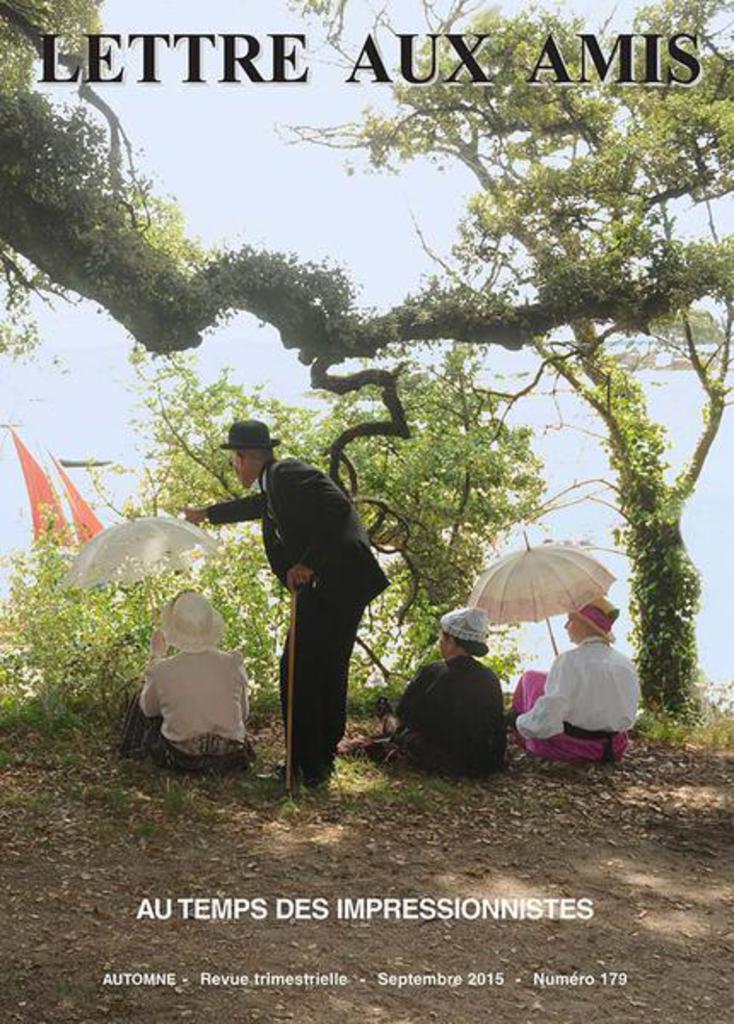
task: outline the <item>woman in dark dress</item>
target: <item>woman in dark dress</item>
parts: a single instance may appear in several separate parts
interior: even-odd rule
[[[345,741],[340,752],[346,755],[362,754],[381,762],[401,761],[428,771],[474,777],[485,776],[504,767],[506,745],[502,695],[499,681],[493,672],[475,658],[488,654],[486,639],[488,626],[486,612],[475,608],[463,608],[442,616],[439,643],[442,659],[424,666],[410,683],[399,701],[394,717],[383,704],[384,736]]]

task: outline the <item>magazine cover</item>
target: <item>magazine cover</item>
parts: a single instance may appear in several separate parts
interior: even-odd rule
[[[731,1020],[732,846],[731,512],[734,144],[732,4],[715,0],[531,3],[508,0],[0,0],[0,463],[4,521],[0,551],[0,1019],[11,1024],[318,1022],[674,1022]]]

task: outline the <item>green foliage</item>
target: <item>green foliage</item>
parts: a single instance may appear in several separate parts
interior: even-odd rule
[[[83,106],[59,110],[37,93],[5,96],[0,92],[0,142],[4,155],[0,186],[3,201],[16,207],[4,210],[5,222],[0,228],[11,249],[26,245],[40,221],[63,232],[67,249],[65,263],[40,248],[29,256],[60,289],[78,289],[85,274],[94,279],[96,289],[117,289],[117,304],[132,303],[143,294],[151,294],[160,312],[173,316],[177,290],[195,265],[200,266],[204,258],[196,242],[185,239],[182,215],[172,203],[153,197],[150,182],[138,177],[133,181],[123,181],[110,155],[106,131]],[[23,227],[11,222],[23,206],[27,217]],[[194,301],[204,301],[201,292],[193,288]],[[57,220],[62,210],[63,225]],[[122,274],[121,262],[128,267]],[[42,277],[35,283],[44,286]]]
[[[132,358],[138,369],[142,419],[134,425],[146,459],[146,469],[137,503],[139,510],[154,515],[159,509],[173,512],[191,503],[206,504],[238,495],[241,489],[231,468],[228,454],[219,448],[230,424],[237,419],[258,418],[268,422],[273,436],[287,438],[290,455],[316,461],[324,443],[318,428],[319,420],[306,408],[294,407],[270,398],[258,386],[248,391],[233,381],[233,372],[226,368],[210,386],[202,384],[195,361],[185,356],[175,356],[155,365],[139,348]]]
[[[539,461],[531,454],[532,434],[528,428],[508,428],[501,420],[498,400],[479,384],[484,355],[469,345],[454,345],[443,356],[405,365],[400,378],[404,409],[412,431],[409,439],[365,438],[351,444],[348,452],[359,482],[356,501],[368,523],[373,524],[376,543],[387,551],[399,551],[403,558],[389,570],[398,585],[387,599],[397,622],[402,622],[405,599],[412,599],[410,647],[422,651],[434,641],[436,613],[464,603],[491,544],[535,507],[542,492]],[[363,391],[333,403],[333,417],[344,427],[355,421],[366,424],[380,416],[379,406],[371,409]],[[503,677],[511,666],[497,662]]]
[[[8,709],[17,701],[36,700],[46,719],[52,721],[72,711],[91,708],[103,716],[118,715],[126,693],[142,670],[151,630],[150,610],[158,589],[165,593],[164,585],[158,582],[129,588],[126,593],[117,588],[99,589],[83,595],[63,588],[61,581],[70,557],[50,536],[28,552],[15,555],[12,560],[9,597],[2,606],[2,642],[0,646],[0,692],[9,700]]]
[[[6,703],[2,721],[30,726],[45,720],[49,729],[63,728],[73,722],[73,713],[104,722],[119,722],[126,701],[139,686],[149,654],[150,637],[164,603],[184,588],[194,588],[210,597],[226,621],[224,647],[243,651],[254,700],[261,689],[273,689],[277,675],[278,642],[284,632],[285,607],[274,599],[273,588],[266,583],[260,542],[251,535],[227,537],[218,558],[205,565],[194,563],[189,572],[163,574],[129,587],[110,585],[83,592],[63,587],[62,579],[74,552],[60,548],[51,537],[12,559],[9,597],[0,610],[0,693]]]
[[[443,166],[454,158],[473,175],[478,191],[468,202],[453,255],[461,286],[448,292],[440,279],[432,286],[437,306],[456,319],[457,296],[479,309],[536,309],[538,316],[533,343],[544,360],[592,407],[606,426],[609,458],[616,475],[624,524],[617,537],[631,559],[633,639],[647,706],[690,718],[697,713],[694,689],[697,672],[695,621],[701,585],[680,537],[680,517],[715,438],[728,394],[734,300],[734,239],[719,227],[713,204],[734,192],[734,119],[731,39],[723,31],[728,4],[693,0],[666,0],[637,11],[635,31],[667,33],[671,24],[698,37],[703,76],[694,88],[616,86],[595,81],[574,89],[525,83],[550,32],[565,56],[572,78],[578,78],[580,20],[531,7],[511,16],[489,8],[462,27],[489,35],[482,56],[492,83],[482,92],[471,86],[395,86],[393,109],[367,112],[361,122],[327,132],[322,141],[363,151],[373,167],[395,171],[407,160],[423,158]],[[604,347],[605,339],[634,351],[643,331],[687,361],[704,392],[704,423],[690,462],[676,480],[669,479],[664,429],[650,419],[642,388]],[[679,217],[691,206],[702,208],[698,237],[679,229]],[[705,295],[707,304],[691,305]],[[611,53],[611,35],[603,48]]]
[[[0,261],[5,267],[4,281],[0,287],[0,306],[4,307],[5,317],[0,322],[0,355],[16,358],[30,354],[38,343],[38,329],[30,311],[32,288],[29,284],[33,279],[22,271],[16,261],[6,252],[0,251]]]
[[[643,390],[639,382],[619,368],[613,359],[599,355],[593,357],[594,372],[601,375],[602,381],[587,396],[597,408],[609,405],[607,451],[619,482],[619,506],[625,523],[617,532],[616,541],[624,547],[630,559],[632,636],[646,707],[693,719],[699,711],[693,692],[698,675],[695,621],[700,599],[700,578],[686,551],[680,529],[682,502],[679,492],[666,478],[665,437],[662,427],[649,419]]]
[[[97,31],[99,27],[98,12],[102,5],[100,0],[11,0],[7,5],[18,14],[21,24],[16,24],[6,18],[0,19],[0,92],[8,93],[30,89],[36,77],[33,61],[36,55],[33,42],[22,28],[22,24],[46,32],[60,35],[66,52],[79,50],[83,33]]]
[[[410,439],[372,438],[355,441],[348,450],[358,480],[356,503],[377,543],[388,555],[385,566],[393,585],[373,605],[361,636],[374,656],[404,680],[416,661],[434,649],[437,615],[466,599],[490,543],[536,503],[542,488],[529,430],[500,425],[494,400],[477,383],[482,360],[466,346],[456,346],[442,358],[405,363],[400,390],[412,432]],[[149,459],[137,511],[176,510],[188,504],[206,504],[241,493],[226,456],[218,448],[232,420],[252,417],[266,420],[287,453],[325,468],[325,453],[337,435],[348,426],[385,417],[378,398],[364,391],[339,398],[325,397],[319,409],[295,408],[266,397],[261,389],[243,390],[226,370],[210,385],[201,385],[194,362],[177,356],[151,375],[144,370],[145,358],[139,354],[146,419],[138,425]],[[254,545],[251,565],[243,566],[236,585],[244,590],[254,575],[269,589],[268,606],[276,607],[279,595],[259,546],[259,527],[245,526],[221,532],[232,535],[232,552],[247,536]],[[497,634],[496,667],[504,677],[513,670],[517,651],[504,630]],[[395,623],[401,628],[402,643],[396,642]],[[226,578],[234,586],[234,568]],[[369,671],[365,660],[361,678]]]
[[[124,174],[119,160],[111,155],[107,133],[84,106],[56,109],[44,95],[19,91],[7,95],[0,89],[0,248],[30,261],[40,271],[34,281],[15,276],[15,288],[72,291],[100,303],[152,351],[167,352],[200,344],[203,330],[243,309],[276,326],[288,347],[297,347],[307,356],[350,353],[359,337],[362,321],[348,322],[354,310],[354,291],[344,271],[330,263],[300,263],[293,254],[262,251],[246,245],[238,251],[207,251],[184,235],[183,218],[171,202],[154,197],[150,181]]]
[[[150,184],[124,171],[115,116],[108,109],[106,131],[80,107],[61,110],[30,88],[28,39],[0,13],[9,79],[0,90],[0,239],[9,252],[23,255],[53,284],[100,303],[150,351],[169,352],[198,345],[205,330],[242,309],[276,327],[286,347],[298,348],[305,363],[320,357],[324,364],[375,354],[394,342],[452,339],[517,346],[548,330],[588,316],[644,330],[657,315],[726,288],[728,259],[712,255],[704,276],[701,250],[668,239],[661,207],[669,200],[727,195],[731,188],[732,150],[731,75],[709,45],[704,48],[704,81],[694,89],[636,88],[589,84],[574,90],[531,85],[525,80],[551,30],[577,73],[579,21],[531,8],[507,18],[492,8],[461,27],[491,36],[483,55],[493,84],[482,91],[471,85],[396,87],[397,116],[369,112],[364,123],[326,133],[331,144],[365,148],[375,166],[392,167],[419,155],[445,164],[455,156],[476,176],[485,195],[470,207],[464,231],[479,232],[484,244],[456,254],[470,263],[471,286],[435,284],[383,315],[357,309],[354,288],[344,271],[334,265],[302,263],[292,254],[263,252],[245,244],[239,251],[207,251],[185,239],[180,222],[169,235],[170,205],[154,199]],[[90,29],[101,5],[90,0],[50,3],[18,3],[41,28],[60,31],[72,51],[81,33]],[[329,41],[341,40],[351,8],[347,0],[293,0],[294,7],[323,19]],[[708,44],[723,4],[681,4],[677,29],[707,25],[700,37]],[[666,16],[669,3],[641,15],[640,29]],[[455,22],[465,5],[445,5]],[[426,14],[437,19],[441,5],[429,4]]]
[[[195,345],[206,327],[242,308],[273,324],[306,361],[373,355],[393,342],[451,337],[516,345],[532,340],[604,420],[628,523],[621,535],[633,560],[633,594],[640,667],[647,701],[680,712],[687,708],[696,665],[693,626],[699,583],[679,538],[682,502],[691,494],[723,414],[728,389],[731,319],[710,359],[689,334],[691,302],[704,297],[731,312],[734,244],[716,228],[711,205],[734,189],[734,116],[730,45],[719,31],[727,5],[706,0],[664,0],[637,13],[638,32],[671,25],[700,36],[703,77],[695,88],[646,88],[593,83],[574,89],[527,85],[526,78],[551,31],[577,73],[579,20],[533,8],[509,17],[488,9],[465,27],[490,35],[489,88],[444,86],[396,87],[393,113],[369,112],[362,123],[327,133],[327,142],[364,149],[374,167],[394,169],[414,157],[461,161],[477,180],[478,194],[469,202],[454,255],[462,280],[457,287],[439,279],[383,317],[357,313],[353,286],[340,270],[246,247],[239,252],[207,253],[184,236],[182,219],[172,205],[153,199],[149,183],[122,179],[108,159],[108,134],[78,109],[61,111],[27,88],[28,45],[0,20],[10,52],[7,87],[0,87],[0,237],[11,260],[18,251],[43,273],[42,279],[99,301],[145,345],[159,352]],[[389,651],[381,616],[397,615],[418,651],[428,648],[437,612],[457,598],[468,568],[514,510],[516,519],[534,494],[534,468],[522,434],[498,431],[476,389],[470,389],[471,416],[483,428],[470,438],[457,418],[447,443],[442,429],[460,405],[435,400],[410,366],[410,415],[423,429],[399,450],[380,442],[373,458],[361,442],[353,447],[365,514],[395,553],[388,567],[395,584],[377,607],[369,643],[380,661]],[[152,464],[137,505],[165,509],[192,499],[211,500],[233,492],[231,473],[214,458],[216,433],[234,408],[257,410],[276,424],[279,410],[255,394],[241,401],[226,381],[199,406],[196,380],[174,384],[174,400],[150,441],[169,471]],[[649,418],[641,391],[599,352],[601,327],[632,343],[664,318],[684,324],[681,340],[707,397],[702,434],[690,464],[674,484],[666,478],[663,433]],[[22,4],[72,40],[92,22],[98,3]],[[333,434],[323,420],[282,412],[295,452],[317,461]],[[309,0],[304,8],[325,19],[332,39],[340,35],[348,5],[344,0]],[[710,237],[683,238],[676,221],[687,203],[704,208]],[[333,424],[352,423],[361,401],[351,397],[332,407]],[[238,622],[237,597],[247,584],[240,578],[218,595]],[[12,271],[8,299],[21,314],[24,279]],[[550,331],[566,326],[571,342],[549,344]],[[252,645],[268,666],[269,639]],[[392,510],[381,519],[372,498],[381,498]],[[253,546],[249,572],[264,571]],[[468,472],[473,487],[465,503],[461,494]],[[446,364],[446,380],[463,370]],[[522,470],[512,476],[513,452]],[[165,441],[172,424],[178,441]],[[420,482],[436,478],[431,492]]]
[[[10,678],[5,676],[8,666],[3,664],[0,674],[0,687],[2,691],[0,698],[0,733],[38,733],[51,738],[78,730],[83,726],[83,719],[64,704],[49,700],[47,696],[42,697],[28,696],[27,689],[20,690]],[[3,767],[3,757],[0,757],[0,767]]]
[[[30,299],[34,292],[51,289],[51,284],[45,275],[35,270],[10,246],[0,245],[0,263],[3,271],[0,288],[0,308],[4,308],[5,316],[0,322],[0,354],[15,358],[25,355],[34,349],[38,341],[37,328],[30,310]],[[59,34],[65,47],[78,48],[83,33],[95,31],[99,26],[98,17],[101,0],[63,0],[53,3],[42,0],[16,0],[8,5],[32,27],[41,27],[43,31]],[[19,26],[4,18],[0,18],[0,101],[30,92],[37,78],[36,53],[33,41]],[[3,152],[3,164],[7,158]]]
[[[436,657],[437,619],[451,605],[464,602],[484,561],[484,551],[521,511],[534,506],[540,493],[539,466],[531,454],[528,430],[507,428],[496,421],[493,400],[476,384],[479,362],[467,349],[453,348],[443,360],[406,367],[403,389],[413,433],[408,441],[353,445],[360,506],[369,522],[375,498],[411,525],[408,538],[399,538],[388,522],[380,531],[384,542],[393,530],[392,553],[384,561],[393,585],[371,606],[363,626],[351,673],[356,711],[370,709],[375,691],[363,686],[380,663],[389,673],[390,693],[397,694],[420,662]],[[206,593],[226,621],[225,648],[242,650],[251,686],[253,714],[260,721],[275,710],[280,647],[287,629],[288,600],[267,566],[257,523],[219,529],[220,551],[213,560],[194,562],[189,571],[155,576],[135,586],[102,586],[87,592],[64,588],[61,581],[74,553],[58,546],[51,537],[12,559],[9,596],[0,609],[0,691],[6,706],[0,724],[62,730],[75,722],[74,715],[109,722],[118,721],[127,698],[138,686],[147,660],[150,636],[163,603],[185,587]],[[326,447],[347,423],[376,414],[373,402],[364,398],[331,399],[313,410],[294,408],[235,384],[229,370],[208,386],[200,384],[195,361],[179,356],[154,369],[137,353],[142,409],[136,431],[146,463],[137,493],[125,508],[126,515],[173,513],[188,504],[204,504],[241,493],[220,443],[233,419],[252,417],[266,419],[286,452],[323,466]],[[514,633],[503,628],[492,638],[490,662],[501,677],[508,678],[518,666]]]
[[[661,743],[672,747],[693,746],[708,750],[734,750],[734,715],[729,711],[718,711],[710,713],[704,722],[698,723],[687,722],[679,716],[664,715],[646,712],[641,715],[635,724],[635,733],[657,743]]]

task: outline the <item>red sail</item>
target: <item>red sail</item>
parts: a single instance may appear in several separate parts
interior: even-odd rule
[[[77,535],[80,542],[84,543],[103,530],[103,526],[89,505],[81,495],[56,458],[52,456],[54,463],[64,485],[69,503]]]
[[[37,540],[51,530],[59,533],[63,540],[68,540],[69,536],[68,526],[61,503],[46,474],[13,430],[11,429],[12,436],[24,476],[31,507],[34,535]]]

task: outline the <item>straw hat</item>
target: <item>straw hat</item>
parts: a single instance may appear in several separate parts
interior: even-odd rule
[[[224,631],[224,623],[221,616],[204,596],[191,591],[184,591],[166,605],[161,616],[161,628],[169,644],[185,653],[197,653],[217,648],[222,639]]]
[[[609,642],[613,642],[614,638],[612,631],[613,624],[619,615],[619,610],[609,601],[604,597],[599,597],[588,603],[578,610],[571,612],[571,616],[580,619],[595,631],[599,635]]]

